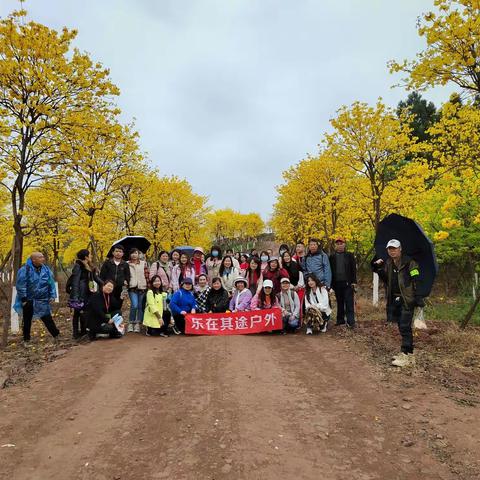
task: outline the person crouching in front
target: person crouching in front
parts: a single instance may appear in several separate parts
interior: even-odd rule
[[[90,340],[95,340],[97,334],[107,334],[112,338],[119,338],[123,335],[117,329],[112,319],[117,314],[121,314],[121,303],[113,293],[115,286],[115,281],[108,279],[105,280],[101,290],[92,296],[86,310],[85,315]]]
[[[190,277],[186,277],[181,282],[181,288],[174,293],[170,302],[170,308],[173,315],[175,325],[173,328],[174,333],[185,333],[185,315],[192,313],[196,313],[195,307],[196,305],[196,301],[193,292],[193,282]]]

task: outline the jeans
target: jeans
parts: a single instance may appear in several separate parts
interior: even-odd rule
[[[145,291],[139,290],[133,289],[135,290],[129,290],[129,296],[131,304],[130,308],[129,319],[129,323],[141,323],[143,319],[143,314],[142,305],[143,299],[145,295]]]
[[[290,314],[284,314],[282,316],[283,330],[287,332],[295,332],[299,326],[300,325],[299,318],[295,316],[295,321],[292,322],[290,318]],[[294,325],[291,324],[293,323]]]
[[[33,302],[29,301],[23,307],[23,337],[26,342],[30,341],[31,335],[30,337],[32,319],[33,317]],[[60,332],[57,328],[51,314],[49,314],[40,318],[49,332],[54,338],[58,336]]]
[[[353,288],[350,283],[344,282],[336,282],[334,290],[336,298],[337,306],[337,317],[336,324],[339,325],[345,324],[345,315],[347,324],[352,327],[355,325],[354,300],[354,292]]]
[[[397,322],[402,341],[401,346],[401,351],[404,353],[413,353],[414,348],[412,326],[414,309],[406,306],[402,300],[398,302],[391,301],[387,306],[387,320]]]

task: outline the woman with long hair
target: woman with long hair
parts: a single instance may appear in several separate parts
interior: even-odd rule
[[[99,289],[103,283],[98,274],[98,269],[94,266],[91,253],[87,249],[83,249],[77,252],[75,264],[67,283],[67,291],[69,291],[69,297],[68,306],[73,310],[72,323],[72,335],[74,339],[78,339],[87,334],[84,313],[90,299]]]
[[[179,289],[181,284],[184,279],[189,278],[192,280],[193,284],[195,284],[195,272],[194,268],[191,263],[187,254],[185,253],[181,253],[179,259],[179,263],[172,267],[171,279],[171,283],[172,291],[175,292]]]
[[[228,293],[230,297],[233,291],[234,285],[234,280],[239,277],[239,271],[234,265],[232,257],[227,255],[223,259],[219,271],[219,277],[221,278],[222,284],[225,289]]]
[[[257,257],[252,257],[249,262],[249,265],[244,274],[248,284],[248,288],[251,292],[253,296],[262,288],[263,278],[260,259]]]
[[[168,328],[172,322],[170,313],[166,307],[167,292],[163,292],[161,276],[154,276],[151,280],[151,288],[147,290],[143,324],[146,328],[146,336],[155,336],[168,337]]]
[[[273,291],[273,282],[270,280],[264,280],[263,282],[262,289],[252,298],[251,303],[251,310],[259,310],[268,309],[280,306],[277,298]]]
[[[143,300],[147,290],[149,278],[149,271],[146,262],[140,259],[140,252],[137,248],[130,251],[130,257],[128,263],[130,271],[130,276],[128,288],[128,293],[130,300],[130,309],[128,329],[128,333],[134,332],[136,333],[140,333],[140,329],[143,318],[143,312],[142,308]]]
[[[305,308],[304,321],[307,327],[306,334],[312,336],[314,328],[324,333],[327,331],[328,323],[330,319],[331,311],[329,300],[328,293],[324,285],[319,281],[315,275],[309,274],[307,277],[305,297]]]

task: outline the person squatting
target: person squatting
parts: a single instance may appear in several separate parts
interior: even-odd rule
[[[319,239],[311,238],[306,245],[299,241],[291,252],[289,245],[281,244],[277,257],[270,251],[251,250],[249,254],[228,250],[224,255],[220,246],[213,246],[207,255],[201,247],[196,247],[191,256],[179,249],[160,252],[157,260],[148,265],[142,252],[134,248],[126,252],[122,245],[116,245],[99,270],[94,264],[91,253],[86,249],[79,251],[66,287],[69,298],[68,305],[72,312],[72,335],[75,340],[87,338],[94,342],[99,336],[114,338],[123,337],[115,321],[121,318],[123,301],[128,297],[130,301],[126,333],[140,333],[143,325],[146,336],[166,337],[185,334],[185,316],[189,314],[240,312],[279,308],[282,314],[281,334],[296,333],[304,326],[306,335],[327,332],[331,319],[329,291],[335,292],[336,306],[336,325],[354,329],[356,324],[354,298],[357,281],[356,263],[353,254],[347,251],[345,238],[339,237],[334,240],[334,251],[329,257],[325,252]],[[391,239],[386,246],[388,257],[387,261],[373,259],[372,268],[385,283],[387,294],[387,320],[397,323],[402,340],[400,353],[392,358],[392,365],[401,367],[414,363],[412,324],[414,306],[423,306],[423,299],[416,295],[416,280],[419,274],[418,263],[404,255],[399,240]],[[56,295],[53,274],[46,265],[44,255],[35,251],[18,272],[16,309],[23,314],[23,338],[25,347],[29,347],[32,318],[40,318],[56,343],[59,333],[51,313],[51,304]]]

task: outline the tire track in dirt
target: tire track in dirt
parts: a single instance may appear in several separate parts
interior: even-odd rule
[[[264,335],[253,336],[148,338],[130,335],[123,340],[99,342],[79,348],[43,369],[29,386],[14,387],[1,392],[0,443],[16,443],[15,449],[0,449],[0,477],[12,480],[70,479],[74,480],[203,479],[263,479],[387,480],[474,479],[478,470],[452,472],[435,449],[438,443],[434,436],[439,428],[454,457],[464,449],[467,455],[478,453],[478,417],[474,408],[458,406],[428,386],[414,391],[403,386],[402,380],[386,382],[380,372],[350,348],[349,342],[329,335],[319,337]],[[463,439],[459,437],[468,424],[471,430]],[[413,439],[410,447],[401,443]]]

